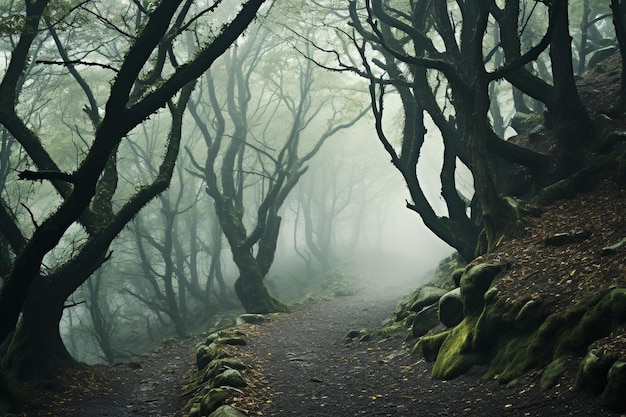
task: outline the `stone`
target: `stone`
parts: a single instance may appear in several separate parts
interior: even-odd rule
[[[250,324],[260,324],[265,322],[266,320],[264,315],[260,314],[241,314],[243,315],[239,315],[236,319],[237,325],[240,325],[245,323]]]
[[[439,321],[447,327],[451,328],[459,324],[464,319],[464,306],[461,294],[461,288],[457,288],[443,295],[440,299],[438,305]]]
[[[626,247],[626,238],[624,238],[619,241],[613,244],[606,247],[602,248],[601,253],[602,256],[605,256],[614,254],[623,249]]]
[[[237,388],[244,388],[247,384],[238,370],[232,369],[228,369],[223,372],[217,375],[214,380],[213,385],[215,387],[220,387],[227,386]]]
[[[528,332],[538,327],[548,315],[544,304],[537,300],[531,299],[525,303],[516,316],[514,320],[515,327],[522,332]]]
[[[345,339],[350,340],[354,339],[361,336],[365,334],[367,332],[364,330],[351,330],[346,334]]]
[[[623,394],[626,393],[626,362],[622,361],[616,361],[611,367],[608,373],[607,384],[605,389],[602,395],[601,402],[602,405],[615,411],[622,412],[626,412],[626,396]]]
[[[544,242],[546,246],[562,246],[582,242],[590,237],[591,237],[591,232],[587,230],[574,230],[576,231],[565,233],[558,233],[553,235],[546,238]]]
[[[430,336],[425,336],[419,339],[412,349],[412,354],[417,354],[423,357],[426,361],[430,362],[434,362],[436,360],[441,347],[448,336],[452,330],[447,330],[447,331]]]
[[[572,180],[564,179],[553,184],[541,190],[536,198],[536,203],[543,206],[551,205],[555,202],[560,200],[573,198],[576,194],[576,191]]]
[[[541,377],[540,382],[540,388],[542,392],[557,385],[558,381],[561,377],[566,372],[567,368],[568,357],[563,356],[556,359],[549,364],[544,370]]]
[[[220,373],[228,369],[232,369],[241,370],[246,369],[246,365],[237,359],[231,358],[220,358],[212,361],[206,366],[203,378],[203,382],[213,379]]]
[[[230,398],[232,395],[228,389],[222,388],[211,388],[202,398],[200,404],[200,409],[201,415],[208,415],[224,404],[226,400]]]
[[[477,314],[481,312],[484,306],[484,296],[496,276],[504,269],[504,265],[499,264],[483,263],[471,267],[467,269],[462,276],[460,290],[463,303],[465,316],[473,314]]]
[[[594,397],[601,394],[607,385],[607,378],[610,368],[617,359],[616,354],[606,354],[596,349],[590,349],[587,354],[583,359],[580,364],[575,384],[575,389],[583,395],[589,397]]]
[[[215,343],[212,343],[208,345],[203,344],[198,347],[196,351],[196,359],[197,369],[200,370],[204,369],[210,362],[216,359],[222,358],[227,356],[227,353],[222,349]]]
[[[429,286],[425,286],[418,289],[415,293],[411,304],[409,309],[410,311],[419,312],[425,307],[429,306],[437,302],[441,296],[447,292],[447,290],[441,288]]]
[[[246,417],[246,415],[234,408],[228,405],[223,405],[210,414],[209,417]]]
[[[439,321],[438,310],[438,304],[434,304],[423,309],[415,315],[411,329],[414,337],[418,338],[426,334],[430,330],[438,325]]]

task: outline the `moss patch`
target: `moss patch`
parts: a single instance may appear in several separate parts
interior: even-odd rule
[[[466,372],[474,365],[483,363],[485,359],[484,354],[477,352],[473,349],[472,336],[472,331],[477,321],[477,317],[466,317],[459,325],[452,329],[443,342],[440,349],[432,371],[432,377],[439,379],[452,379]]]
[[[567,369],[568,357],[563,356],[556,359],[549,364],[544,370],[541,377],[540,384],[540,389],[543,391],[555,386],[558,382],[559,378],[564,375]]]

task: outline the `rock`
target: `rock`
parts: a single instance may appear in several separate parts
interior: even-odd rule
[[[453,328],[443,342],[437,354],[436,360],[433,366],[431,376],[432,378],[446,380],[452,379],[468,371],[475,365],[484,362],[484,360],[479,352],[472,350],[472,330],[476,323],[477,319],[474,315],[473,317],[466,317],[460,324]]]
[[[208,416],[211,417],[245,417],[247,416],[236,409],[228,405],[223,405]]]
[[[606,407],[619,412],[626,412],[626,396],[623,394],[626,393],[626,362],[622,361],[616,361],[611,367],[608,373],[608,379],[606,387],[602,395],[601,404]]]
[[[204,382],[210,380],[214,379],[217,375],[224,371],[228,369],[242,370],[247,368],[242,362],[237,359],[231,358],[220,358],[212,361],[206,366],[202,381]]]
[[[438,305],[439,317],[439,321],[447,327],[451,328],[459,324],[463,320],[464,314],[464,306],[461,294],[461,288],[457,288],[443,295],[440,299]]]
[[[420,288],[415,292],[409,309],[410,311],[419,312],[425,307],[429,306],[437,302],[441,296],[447,292],[447,290],[441,288],[429,286],[425,286]]]
[[[214,380],[213,385],[215,387],[220,387],[227,386],[237,388],[244,388],[247,384],[240,372],[234,369],[228,369],[223,372],[217,375]]]
[[[418,338],[426,334],[430,330],[438,325],[439,321],[438,310],[438,304],[434,304],[423,309],[418,313],[416,315],[413,321],[412,328],[412,333],[414,337]]]
[[[620,250],[626,247],[626,238],[623,238],[623,239],[609,246],[602,248],[601,253],[602,257],[603,256],[611,255],[616,253]]]
[[[359,342],[366,342],[371,340],[372,339],[372,335],[368,333],[365,333],[367,334],[363,334],[359,339]]]
[[[465,316],[480,313],[484,305],[484,295],[497,275],[504,269],[504,265],[484,263],[467,268],[461,279],[460,291],[464,306],[464,310]]]
[[[226,329],[210,334],[205,341],[206,345],[214,344],[223,345],[234,345],[241,346],[246,345],[246,334],[236,329]]]
[[[423,357],[426,361],[430,362],[434,362],[437,358],[438,353],[442,345],[450,333],[451,331],[450,330],[430,336],[422,337],[414,346],[412,349],[412,354],[417,354]]]
[[[525,303],[516,316],[514,320],[515,327],[522,332],[527,332],[537,328],[543,321],[546,318],[547,314],[545,306],[538,300],[531,299]]]
[[[243,315],[239,315],[236,319],[237,325],[240,325],[245,323],[250,324],[260,324],[266,321],[265,316],[261,314],[241,314]]]
[[[546,238],[544,242],[546,246],[562,246],[581,242],[588,239],[592,234],[587,230],[576,230],[576,231],[565,233],[558,233]]]
[[[202,370],[213,360],[227,356],[226,352],[222,349],[220,349],[218,345],[214,343],[207,345],[202,344],[197,348],[196,353],[196,362],[198,370]]]
[[[546,206],[554,203],[559,200],[572,198],[576,195],[576,191],[573,184],[572,180],[564,179],[553,184],[541,190],[536,198],[536,203],[540,205]]]
[[[350,340],[354,339],[361,336],[365,334],[367,332],[364,330],[351,330],[346,334],[345,339]]]
[[[585,396],[594,397],[602,393],[606,386],[607,382],[608,373],[612,366],[616,361],[618,357],[614,354],[606,354],[596,349],[590,349],[580,364],[575,384],[575,389]]]
[[[232,396],[229,390],[222,388],[211,388],[202,398],[200,404],[200,411],[201,415],[208,415],[224,404],[226,400]]]
[[[567,367],[568,357],[563,356],[556,359],[549,364],[544,370],[541,377],[540,382],[540,388],[542,392],[557,385],[558,381],[562,375],[566,373]]]

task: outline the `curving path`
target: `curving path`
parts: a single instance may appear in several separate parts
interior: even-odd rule
[[[274,319],[261,327],[260,333],[250,338],[246,351],[255,357],[266,380],[260,384],[267,385],[264,391],[252,395],[261,396],[259,414],[278,417],[297,416],[384,416],[403,417],[432,416],[617,416],[599,408],[598,402],[578,398],[571,388],[574,376],[571,371],[557,387],[542,393],[538,388],[537,375],[531,376],[515,389],[503,389],[495,381],[481,382],[479,370],[451,381],[436,381],[429,378],[431,365],[408,353],[412,341],[405,345],[400,335],[385,339],[378,337],[366,342],[348,341],[345,337],[350,330],[379,329],[381,321],[390,316],[399,294],[378,287],[373,292],[300,306],[294,313]]]

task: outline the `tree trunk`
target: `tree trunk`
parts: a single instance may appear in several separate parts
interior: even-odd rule
[[[222,229],[229,242],[234,261],[238,268],[240,275],[235,284],[235,291],[237,296],[247,313],[254,313],[265,314],[275,312],[285,312],[289,310],[287,306],[270,295],[264,284],[264,274],[261,266],[249,247],[245,245],[246,239],[246,231],[242,219],[242,213],[234,206],[233,201],[215,197],[215,209]]]
[[[39,278],[32,282],[31,288],[23,305],[22,316],[3,361],[3,366],[13,375],[19,379],[32,380],[56,376],[59,368],[78,364],[71,356],[64,345],[59,332],[59,324],[63,314],[65,297],[50,279]]]
[[[611,0],[611,7],[613,14],[613,21],[615,29],[616,37],[618,41],[621,61],[622,65],[621,80],[619,94],[617,101],[613,109],[613,113],[620,116],[626,112],[626,28],[624,20],[624,10],[622,0]]]
[[[567,1],[556,1],[553,7],[553,15],[556,20],[550,48],[550,53],[555,96],[549,106],[549,111],[553,129],[556,135],[558,147],[557,152],[558,175],[565,177],[571,175],[583,167],[585,162],[585,155],[583,143],[588,140],[592,132],[591,122],[579,96],[575,82],[572,59],[571,38],[568,25],[569,19]]]

